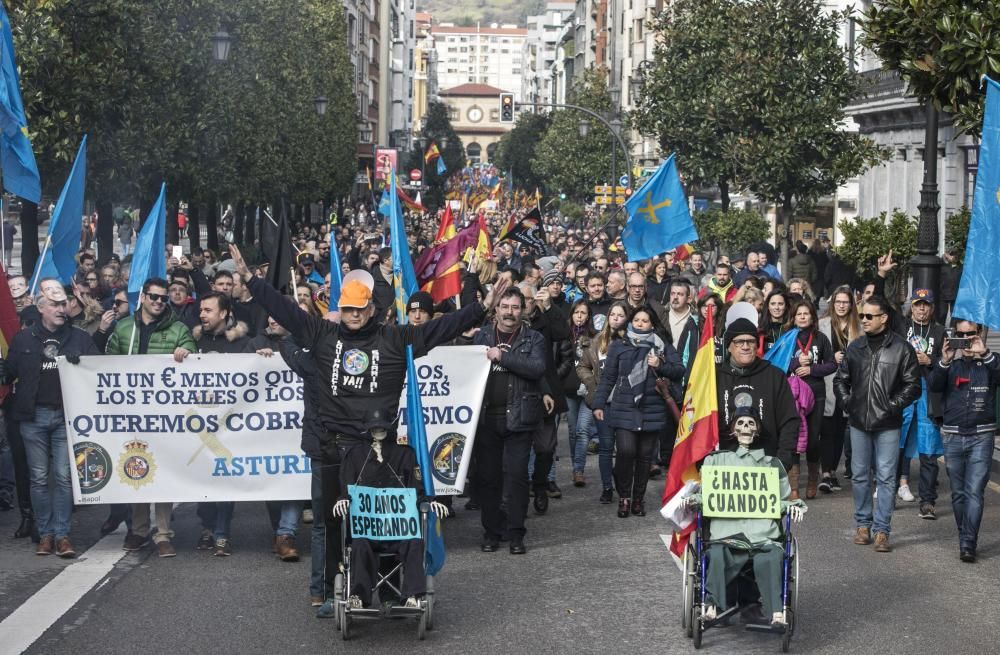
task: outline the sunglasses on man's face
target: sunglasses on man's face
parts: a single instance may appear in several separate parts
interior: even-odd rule
[[[884,316],[886,314],[882,313],[873,314],[871,313],[860,313],[859,316],[861,320],[866,321],[871,321],[878,317]]]
[[[953,335],[958,338],[969,338],[973,337],[978,336],[978,331],[975,330],[971,331],[963,331],[955,330]]]
[[[169,298],[167,294],[146,293],[146,297],[153,302],[166,302]]]

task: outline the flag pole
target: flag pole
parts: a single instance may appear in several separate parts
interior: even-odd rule
[[[275,227],[279,226],[275,219],[270,215],[265,208],[263,211],[264,214]],[[295,245],[293,241],[290,241],[291,246],[295,250],[297,254],[301,254],[301,250]]]
[[[579,252],[572,257],[569,263],[576,261],[579,257],[581,253],[585,252],[587,246],[593,243],[597,236],[614,221],[617,222],[618,216],[624,210],[624,205],[619,205],[616,209],[614,214],[609,218],[601,228],[595,231],[588,241],[584,243]]]
[[[35,294],[35,293],[41,271],[41,265],[49,248],[51,241],[51,235],[47,235],[46,240],[41,255],[37,261],[30,291],[32,298]]]

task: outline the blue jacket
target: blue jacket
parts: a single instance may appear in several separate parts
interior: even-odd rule
[[[984,359],[954,359],[949,366],[938,361],[931,368],[926,381],[931,392],[942,393],[944,406],[941,431],[946,434],[994,434],[996,427],[995,399],[997,386],[1000,382],[1000,357],[990,352]]]
[[[669,342],[665,342],[665,350],[660,355],[662,362],[656,372],[647,366],[645,379],[633,388],[627,379],[636,362],[645,359],[651,350],[649,346],[636,346],[625,340],[617,340],[610,346],[594,399],[593,409],[605,410],[605,420],[612,429],[620,428],[635,431],[658,431],[665,427],[667,420],[667,410],[664,400],[657,394],[655,384],[658,376],[678,382],[687,372],[676,351]]]

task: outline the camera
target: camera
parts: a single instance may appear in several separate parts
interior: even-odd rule
[[[971,345],[971,340],[966,337],[959,338],[957,337],[953,337],[948,339],[949,346],[952,350],[956,350],[960,349],[964,350],[969,349]]]

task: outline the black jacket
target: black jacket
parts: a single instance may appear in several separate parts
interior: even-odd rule
[[[304,312],[290,298],[279,293],[262,280],[254,278],[247,284],[254,297],[278,323],[290,331],[297,344],[309,350],[316,362],[322,398],[319,408],[320,420],[327,431],[350,438],[360,438],[366,431],[365,416],[374,407],[384,408],[392,417],[398,415],[400,399],[406,376],[406,346],[412,346],[414,358],[422,357],[431,349],[455,338],[463,331],[482,322],[485,313],[481,303],[474,303],[418,327],[379,324],[377,315],[360,329],[355,331]]]
[[[67,324],[53,334],[42,328],[41,321],[30,326],[19,331],[12,340],[5,365],[5,382],[15,380],[13,412],[14,418],[21,421],[32,420],[35,416],[36,398],[43,367],[52,367],[56,365],[55,359],[45,352],[46,342],[58,341],[57,351],[49,354],[77,357],[83,355],[96,355],[100,354],[90,334],[85,331]]]
[[[375,308],[375,320],[381,323],[384,321],[389,307],[394,304],[395,296],[394,288],[385,278],[378,263],[369,268],[374,280],[374,285],[372,293],[372,298]]]
[[[545,312],[539,307],[529,319],[530,328],[542,335],[545,343],[545,357],[546,361],[545,376],[547,387],[547,392],[552,396],[555,403],[553,414],[560,414],[567,411],[566,396],[563,388],[562,379],[563,375],[567,374],[572,365],[565,360],[572,358],[572,347],[568,345],[569,333],[568,321],[564,320],[561,312],[552,306]],[[565,363],[560,371],[560,362]]]
[[[784,374],[766,360],[758,358],[746,368],[733,367],[729,361],[716,366],[720,441],[720,449],[733,448],[737,441],[730,435],[729,427],[738,406],[751,406],[761,423],[760,435],[757,442],[767,455],[779,458],[786,469],[791,466],[798,440],[800,421],[791,389]]]
[[[996,389],[1000,382],[1000,358],[994,352],[981,359],[956,359],[949,365],[936,362],[927,378],[929,390],[943,395],[944,418],[941,433],[966,435],[981,434],[994,434],[996,430]]]
[[[867,336],[862,336],[849,344],[834,379],[834,389],[838,399],[847,412],[849,423],[852,427],[868,432],[883,430],[898,429],[902,426],[902,415],[904,408],[916,400],[921,394],[920,375],[914,349],[894,332],[887,330],[882,345],[874,352],[869,345]]]
[[[502,352],[499,364],[510,373],[508,377],[506,424],[508,431],[528,431],[536,429],[540,426],[545,415],[542,399],[542,384],[546,369],[545,342],[541,334],[523,325],[508,350]],[[490,347],[496,346],[496,331],[492,325],[479,331],[474,338],[474,344]],[[485,418],[486,405],[481,416]]]
[[[634,431],[654,432],[663,429],[667,422],[666,404],[657,392],[655,386],[657,377],[665,377],[677,382],[684,377],[685,370],[678,355],[670,343],[664,343],[665,351],[659,354],[662,365],[655,371],[647,364],[645,379],[633,387],[627,379],[636,363],[646,359],[651,350],[649,346],[637,346],[626,340],[615,340],[610,346],[594,399],[593,409],[605,410],[604,419],[610,427]]]
[[[359,446],[348,449],[344,455],[340,473],[341,491],[340,498],[349,498],[348,485],[358,485],[379,488],[412,488],[416,490],[418,503],[429,500],[423,492],[422,476],[417,461],[415,452],[410,446],[397,444],[393,439],[387,438],[382,445],[383,462],[378,462],[376,454],[371,445]]]
[[[241,321],[237,321],[236,323],[215,334],[205,334],[201,325],[196,326],[191,332],[200,353],[222,353],[233,354],[255,352],[255,349],[250,349],[250,340],[247,334],[247,325]]]

